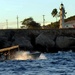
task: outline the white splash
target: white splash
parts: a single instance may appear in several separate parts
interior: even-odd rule
[[[35,59],[29,51],[17,51],[14,56],[14,59],[12,60],[34,60]],[[47,59],[45,55],[41,53],[39,57],[36,59]]]
[[[42,52],[38,59],[47,59],[47,58]]]
[[[24,60],[31,59],[33,58],[29,55],[27,55],[31,53],[27,51],[19,51],[17,52],[16,53],[14,59],[15,60]]]

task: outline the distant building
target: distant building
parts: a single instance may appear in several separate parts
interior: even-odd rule
[[[73,20],[71,21],[65,22],[65,28],[75,28],[75,20]]]

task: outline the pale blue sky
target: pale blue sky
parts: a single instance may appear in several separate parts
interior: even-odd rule
[[[45,15],[46,22],[54,22],[55,20],[56,19],[52,17],[51,13],[54,8],[57,8],[59,11],[59,9],[61,2],[64,4],[66,12],[67,12],[67,17],[75,15],[75,9],[74,11],[75,7],[75,0],[0,0],[0,23],[4,23],[7,18],[9,22],[14,22],[15,21],[16,23],[16,18],[17,14],[19,17],[19,21],[21,21],[25,18],[29,17],[33,17],[35,21],[40,22],[41,24],[42,20],[42,15]]]

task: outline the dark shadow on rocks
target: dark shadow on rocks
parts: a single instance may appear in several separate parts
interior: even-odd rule
[[[59,48],[52,47],[52,48],[49,47],[47,51],[49,53],[57,53],[59,50]]]
[[[0,49],[2,49],[3,48],[5,44],[5,40],[1,39],[0,40]]]
[[[44,52],[42,53],[47,52],[46,49],[46,47],[38,44],[35,46],[35,50],[37,51]]]
[[[5,37],[9,39],[7,40],[12,42],[13,41],[14,41],[13,37],[15,34],[16,33],[12,30],[9,30],[5,32]]]

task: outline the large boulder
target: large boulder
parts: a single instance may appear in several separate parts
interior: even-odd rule
[[[37,37],[35,43],[36,41],[36,44],[43,46],[49,47],[53,47],[55,45],[55,41],[54,43],[55,36],[53,35],[51,35],[47,33],[42,33]]]
[[[4,36],[9,40],[7,41],[12,41],[12,38],[15,34],[16,33],[12,30],[8,30],[6,31]]]
[[[32,49],[33,47],[30,41],[28,40],[24,37],[15,37],[15,40],[12,45],[19,45],[21,49],[22,48],[27,49]]]
[[[75,38],[72,37],[60,36],[56,38],[56,46],[60,48],[67,48],[74,44],[75,42]]]
[[[11,46],[11,42],[10,40],[9,42],[7,37],[0,36],[0,49],[3,48]]]
[[[5,43],[7,39],[5,37],[1,37],[0,35],[0,49],[5,47]]]

